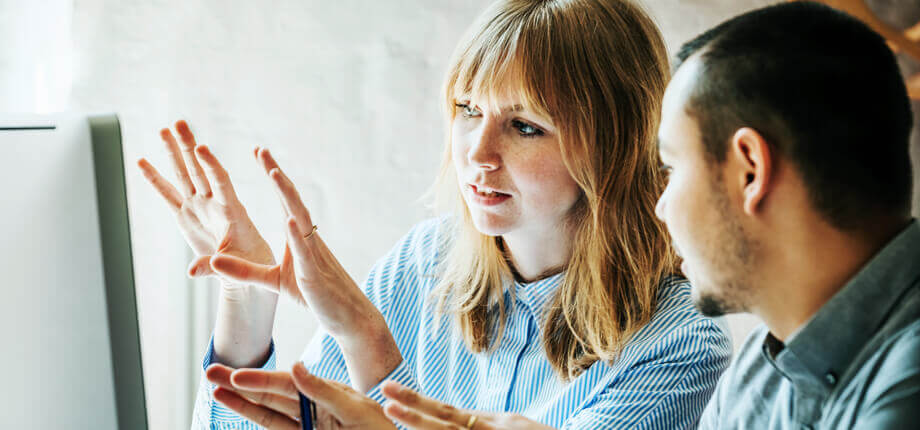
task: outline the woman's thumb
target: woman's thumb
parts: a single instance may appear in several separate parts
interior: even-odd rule
[[[215,275],[215,273],[210,266],[210,255],[206,255],[204,256],[200,256],[193,260],[188,267],[187,273],[190,278]]]

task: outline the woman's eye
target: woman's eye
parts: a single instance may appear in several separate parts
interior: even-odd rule
[[[455,106],[460,109],[463,115],[468,118],[480,117],[483,114],[479,110],[464,103],[455,103]]]
[[[545,133],[541,129],[521,121],[517,120],[512,120],[512,126],[517,129],[520,135],[524,137],[534,137],[541,136]]]

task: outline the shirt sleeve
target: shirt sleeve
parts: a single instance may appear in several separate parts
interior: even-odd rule
[[[876,375],[869,390],[869,405],[866,412],[861,414],[853,428],[862,430],[877,429],[899,429],[914,428],[920,420],[920,374],[920,323],[916,323],[902,338],[907,340],[895,346],[888,354],[882,367]]]
[[[565,422],[564,429],[598,428],[661,429],[688,429],[696,427],[700,414],[713,392],[720,376],[729,363],[731,352],[731,342],[723,330],[710,319],[699,318],[692,323],[674,330],[658,345],[651,345],[650,353],[644,355],[621,377],[617,378],[597,397],[593,403]]]
[[[214,353],[213,336],[212,336],[203,361],[202,373],[195,404],[191,430],[222,430],[226,429],[253,430],[260,429],[260,427],[225,407],[213,398],[213,391],[218,387],[206,379],[204,371],[213,363]],[[273,339],[270,344],[270,351],[269,356],[259,369],[264,370],[274,370],[276,365],[276,356]]]

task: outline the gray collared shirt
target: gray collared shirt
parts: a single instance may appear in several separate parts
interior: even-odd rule
[[[700,421],[701,429],[905,429],[920,428],[920,223],[914,221],[880,251],[784,345],[761,326],[747,338],[740,352],[722,378]]]

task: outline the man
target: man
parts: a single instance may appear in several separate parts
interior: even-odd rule
[[[661,159],[670,173],[669,185],[660,200],[656,212],[666,223],[684,260],[682,268],[692,283],[695,303],[708,316],[750,311],[765,322],[748,337],[703,414],[701,428],[915,428],[920,419],[920,226],[910,218],[911,177],[908,143],[912,119],[907,93],[893,55],[881,37],[853,18],[818,4],[786,3],[747,13],[725,22],[684,45],[678,56],[681,63],[666,92],[659,135]]]
[[[834,428],[891,429],[915,428],[920,420],[920,225],[910,217],[911,175],[908,148],[912,119],[905,87],[894,57],[882,38],[854,19],[816,3],[785,3],[737,16],[684,45],[678,56],[681,63],[665,94],[660,132],[660,154],[671,179],[656,208],[684,258],[683,270],[692,283],[695,302],[709,316],[751,311],[765,322],[748,337],[733,365],[725,373],[700,422],[702,429]],[[339,425],[365,429],[389,424],[378,420],[383,414],[411,428],[526,429],[537,425],[519,417],[458,410],[387,382],[382,392],[393,402],[384,408],[344,385],[309,376],[300,365],[292,373],[280,372],[274,380],[255,370],[238,370],[240,378],[253,371],[257,384],[243,386],[254,399],[268,392],[295,397],[297,389],[315,400]],[[209,378],[225,390],[242,388],[231,383],[230,369],[209,368]],[[255,412],[247,415],[256,420],[265,415]]]

